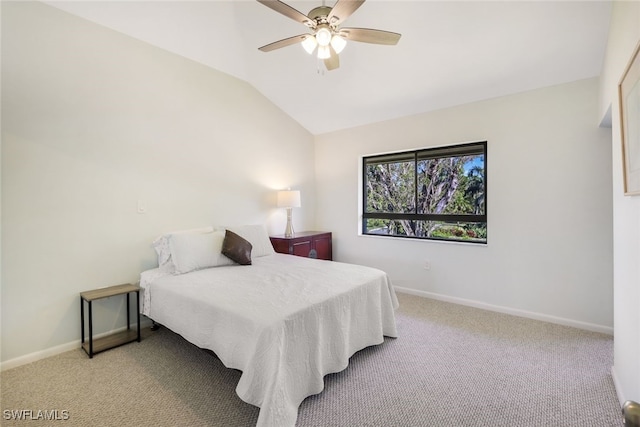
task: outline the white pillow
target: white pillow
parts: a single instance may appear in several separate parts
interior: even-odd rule
[[[158,256],[158,266],[162,272],[174,274],[175,270],[175,267],[172,261],[171,252],[169,241],[170,237],[175,234],[194,233],[210,233],[214,231],[212,226],[178,231],[166,233],[160,236],[153,241],[151,245],[155,250]]]
[[[181,274],[201,269],[233,264],[232,260],[222,254],[222,247],[225,236],[225,231],[217,231],[209,233],[184,233],[174,234],[170,236],[169,243],[172,258],[176,273]]]
[[[225,228],[241,236],[252,244],[252,252],[251,254],[252,258],[275,254],[275,251],[267,233],[265,228],[261,225],[241,225],[243,226],[229,227]]]

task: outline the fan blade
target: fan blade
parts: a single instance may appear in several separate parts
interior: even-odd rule
[[[331,45],[329,45],[330,50],[331,54],[330,57],[324,60],[324,63],[328,71],[330,71],[339,68],[339,56]]]
[[[305,38],[309,36],[308,34],[302,34],[296,36],[280,40],[261,47],[260,46],[259,50],[265,52],[269,52],[281,48],[294,44],[302,42]]]
[[[341,28],[339,34],[347,40],[369,43],[387,45],[393,45],[397,44],[401,36],[402,35],[398,33],[380,30],[363,28]]]
[[[260,3],[285,16],[286,16],[311,28],[315,28],[316,23],[305,15],[294,8],[278,0],[256,0]]]
[[[327,17],[327,21],[333,25],[343,22],[364,3],[365,0],[338,0]]]

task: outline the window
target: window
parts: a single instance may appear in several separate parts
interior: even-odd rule
[[[487,239],[486,214],[486,162],[487,141],[467,144],[363,157],[363,192],[362,209],[363,215],[362,234],[424,239],[486,243]]]

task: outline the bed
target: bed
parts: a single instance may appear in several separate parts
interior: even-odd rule
[[[243,371],[235,391],[242,400],[260,408],[257,426],[282,427],[295,425],[299,405],[308,396],[322,392],[324,385],[323,376],[346,369],[351,355],[363,348],[383,343],[384,336],[397,337],[394,311],[399,306],[394,290],[386,274],[378,269],[343,263],[311,259],[275,253],[262,226],[244,226],[235,229],[236,234],[252,245],[250,264],[242,265],[219,253],[218,249],[225,244],[229,233],[217,230],[165,235],[164,254],[158,251],[160,267],[142,272],[140,282],[143,293],[142,313],[156,322],[165,326],[199,347],[212,350],[227,367]],[[188,241],[188,258],[179,249],[181,240]],[[183,264],[187,258],[191,263],[186,272]],[[175,265],[166,267],[167,260]]]

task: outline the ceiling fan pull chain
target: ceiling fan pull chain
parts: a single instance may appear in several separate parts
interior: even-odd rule
[[[324,76],[325,74],[325,70],[322,66],[321,64],[324,64],[323,60],[316,58],[316,62],[317,74]]]

